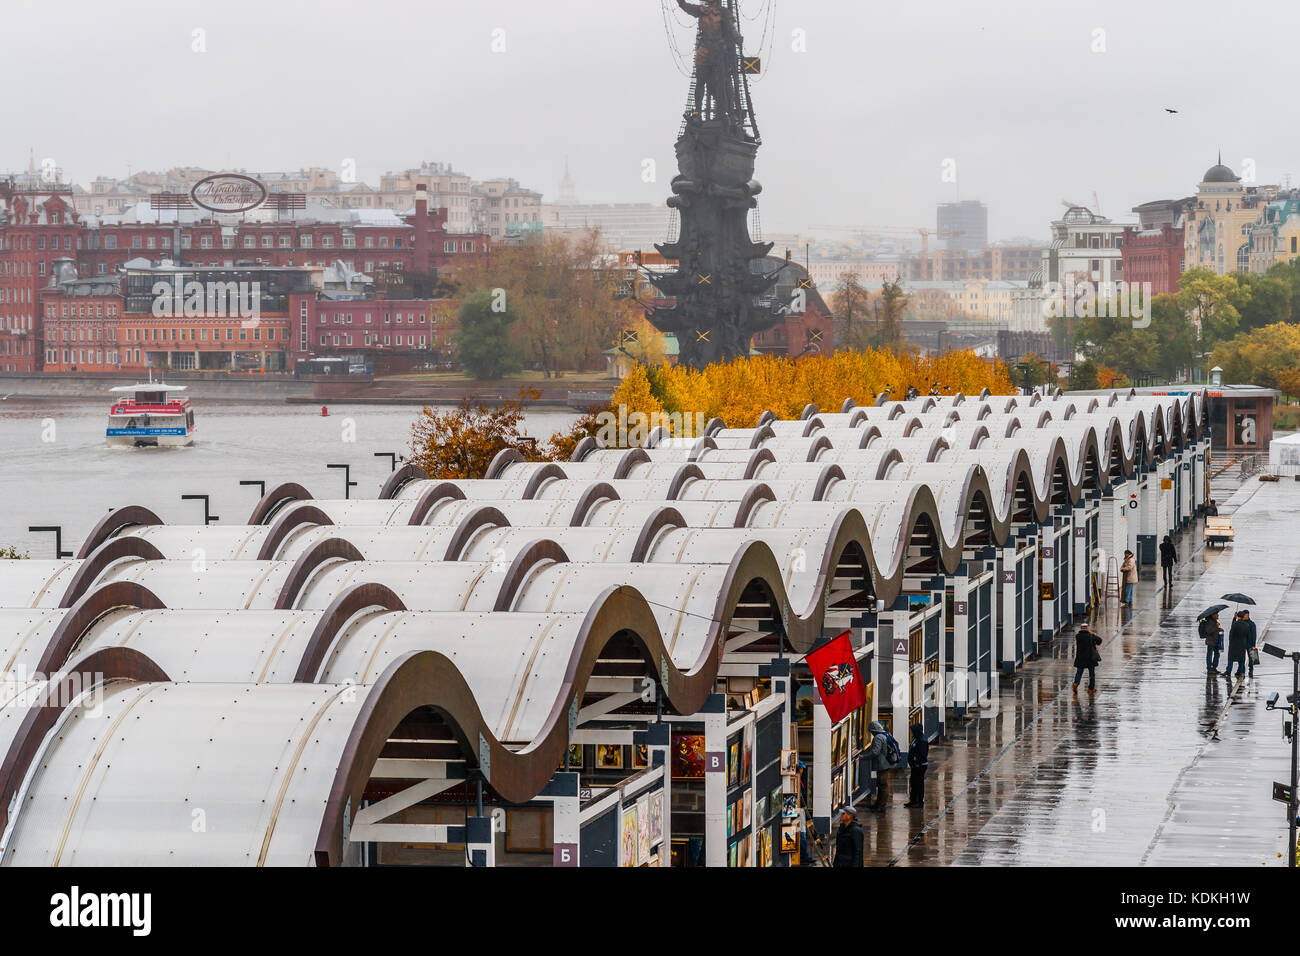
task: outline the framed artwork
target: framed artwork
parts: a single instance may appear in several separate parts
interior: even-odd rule
[[[782,815],[784,819],[793,819],[798,817],[800,811],[798,794],[794,793],[782,794]]]
[[[797,766],[798,762],[797,751],[793,750],[782,750],[780,760],[780,774],[788,776],[793,776],[797,774]]]
[[[623,749],[621,745],[611,744],[596,744],[595,765],[596,769],[623,769]]]
[[[571,744],[568,751],[569,759],[569,765],[571,769],[579,769],[583,768],[583,745],[579,744]]]
[[[844,771],[836,771],[833,777],[831,789],[831,805],[833,810],[837,810],[846,803],[846,779]]]
[[[735,823],[736,821],[735,804],[729,804],[726,813],[726,830],[728,839],[734,836],[736,831]]]
[[[751,728],[746,728],[742,734],[742,752],[740,772],[740,783],[748,783],[751,777],[752,761],[752,749]]]
[[[728,858],[728,866],[731,868],[737,868],[739,865],[739,842],[730,843]]]
[[[672,739],[672,749],[671,771],[673,780],[682,780],[703,779],[705,775],[705,737],[701,734],[675,734]]]
[[[728,789],[738,785],[740,781],[740,752],[741,746],[739,741],[729,744],[728,751],[728,760],[727,783]]]
[[[752,823],[753,799],[753,791],[747,788],[744,792],[742,802],[742,813],[741,830],[750,827]]]
[[[847,761],[848,749],[848,727],[844,723],[832,730],[832,741],[831,754],[832,764],[838,765]]]
[[[743,868],[752,867],[752,855],[751,840],[747,838],[738,841],[737,846],[739,847],[738,860],[738,866]]]
[[[649,767],[648,758],[648,747],[644,744],[632,744],[632,750],[631,765],[633,769],[645,769]]]
[[[660,789],[650,796],[649,826],[650,842],[652,847],[660,844],[663,839],[664,805],[664,792]]]
[[[648,864],[651,849],[650,830],[650,801],[648,795],[639,798],[636,805],[637,815],[637,826],[638,844],[637,857],[638,865]]]
[[[755,804],[755,818],[756,823],[760,823],[766,819],[768,815],[768,797],[765,793],[756,797]]]
[[[620,847],[620,865],[624,867],[633,867],[637,866],[638,840],[637,830],[638,820],[637,808],[633,806],[624,809],[621,816]]]
[[[773,816],[777,814],[782,805],[782,786],[779,782],[776,787],[774,787],[769,796],[768,805],[769,816]]]
[[[793,824],[786,824],[781,827],[781,853],[799,853],[800,831],[798,826]]]
[[[771,828],[765,828],[760,831],[759,856],[759,866],[769,868],[773,865],[773,836]]]

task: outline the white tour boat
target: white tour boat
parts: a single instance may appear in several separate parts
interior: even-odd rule
[[[195,427],[194,414],[188,399],[182,396],[170,397],[170,393],[184,392],[187,386],[151,383],[114,387],[110,391],[116,393],[131,393],[131,397],[115,400],[110,409],[106,437],[108,445],[139,446],[184,446],[193,444]]]

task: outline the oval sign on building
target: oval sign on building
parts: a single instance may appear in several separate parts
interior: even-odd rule
[[[237,213],[253,209],[264,202],[268,194],[264,185],[254,178],[245,175],[228,173],[209,176],[196,183],[191,191],[191,197],[196,205],[216,213]]]

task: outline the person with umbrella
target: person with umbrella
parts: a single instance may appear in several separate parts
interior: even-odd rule
[[[1228,666],[1224,676],[1231,681],[1234,667],[1236,665],[1238,676],[1243,678],[1247,676],[1246,660],[1249,648],[1254,647],[1256,642],[1256,627],[1250,619],[1248,610],[1241,610],[1237,615],[1229,631],[1228,640]]]
[[[1217,673],[1220,659],[1220,654],[1223,648],[1223,632],[1218,620],[1218,612],[1227,608],[1225,604],[1216,604],[1202,612],[1199,618],[1198,633],[1205,644],[1207,649],[1206,654],[1207,673]]]

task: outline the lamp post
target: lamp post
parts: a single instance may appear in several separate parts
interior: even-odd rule
[[[1300,815],[1300,795],[1296,792],[1300,784],[1300,730],[1297,726],[1297,718],[1300,714],[1300,651],[1294,651],[1289,654],[1275,645],[1265,643],[1262,648],[1264,652],[1280,659],[1290,657],[1293,663],[1293,692],[1287,699],[1287,711],[1290,715],[1289,732],[1291,748],[1290,789],[1287,805],[1288,823],[1288,867],[1293,868],[1297,867],[1297,819]],[[1275,709],[1277,694],[1269,698],[1268,709]]]

